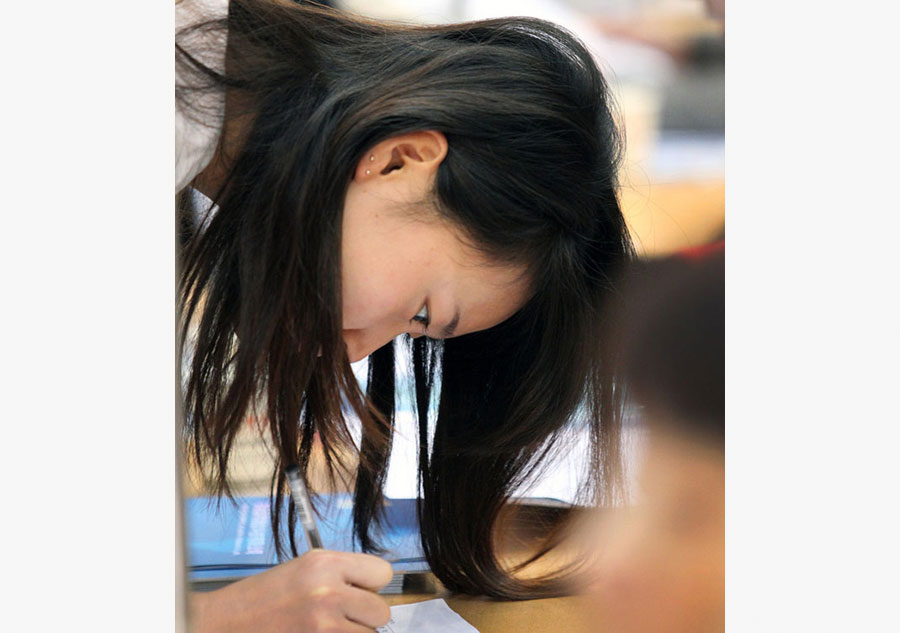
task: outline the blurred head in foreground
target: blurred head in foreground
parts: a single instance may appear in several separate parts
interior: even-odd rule
[[[639,263],[631,271],[617,316],[615,334],[630,400],[639,406],[641,427],[646,430],[634,504],[605,514],[591,527],[590,536],[596,555],[589,580],[590,604],[594,611],[593,628],[614,633],[637,632],[679,632],[702,633],[724,630],[724,529],[725,525],[724,392],[724,245],[718,244],[670,258]]]

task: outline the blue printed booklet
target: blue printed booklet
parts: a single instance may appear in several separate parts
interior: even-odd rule
[[[215,499],[207,497],[185,499],[185,521],[188,579],[193,584],[218,583],[236,580],[270,568],[280,562],[276,554],[271,528],[268,497],[242,497],[233,502],[225,498],[216,506]],[[392,563],[396,577],[403,574],[429,571],[423,556],[415,508],[416,499],[387,499],[385,511],[386,519],[383,528],[375,531],[379,544],[387,550],[382,557]],[[352,536],[352,496],[345,493],[319,496],[314,500],[322,515],[318,519],[319,531],[326,549],[345,551],[360,551]],[[305,536],[298,522],[295,532],[298,554],[307,549]],[[287,531],[287,502],[285,498],[282,527]]]

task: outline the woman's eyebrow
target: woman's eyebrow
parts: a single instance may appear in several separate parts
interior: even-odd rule
[[[457,327],[460,320],[460,311],[457,305],[456,311],[452,320],[442,329],[441,334],[441,338],[449,338],[454,336]]]

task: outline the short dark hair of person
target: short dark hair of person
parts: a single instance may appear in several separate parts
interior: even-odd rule
[[[635,263],[628,273],[616,327],[621,351],[621,362],[629,396],[647,412],[643,417],[650,425],[664,425],[724,449],[725,419],[725,262],[724,243],[718,243],[666,258]]]
[[[362,436],[355,476],[354,531],[364,550],[374,552],[394,423],[396,363],[412,364],[419,431],[420,526],[424,550],[433,572],[449,590],[511,599],[558,595],[566,590],[566,571],[524,580],[502,567],[493,544],[498,518],[518,485],[538,470],[576,416],[590,427],[592,472],[582,491],[585,499],[610,501],[621,497],[620,401],[599,332],[617,268],[632,257],[632,248],[617,197],[621,143],[608,86],[586,47],[565,30],[538,19],[510,18],[441,26],[396,25],[359,18],[309,4],[272,0],[231,0],[228,19],[195,27],[192,32],[228,29],[228,45],[224,75],[202,65],[183,44],[177,47],[176,64],[194,79],[175,96],[186,109],[205,91],[226,89],[253,113],[253,124],[214,201],[219,209],[185,248],[179,269],[186,436],[197,462],[212,465],[219,494],[230,494],[225,472],[236,432],[254,406],[265,414],[277,449],[271,522],[277,537],[287,464],[297,462],[305,474],[317,433],[331,476],[348,472],[341,456],[356,448],[343,410],[352,410],[361,420]],[[340,243],[343,200],[355,166],[369,147],[394,135],[425,130],[442,131],[450,148],[438,169],[431,203],[438,214],[462,229],[479,250],[496,261],[526,266],[531,282],[531,298],[514,316],[492,329],[442,341],[419,338],[411,342],[411,358],[397,358],[391,343],[371,355],[367,393],[363,395],[350,367],[342,337]],[[296,553],[291,512],[288,533],[291,551]],[[429,429],[429,407],[437,399],[437,415]],[[189,41],[191,33],[180,33],[175,42]]]

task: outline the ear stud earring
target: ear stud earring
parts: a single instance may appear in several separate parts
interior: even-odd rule
[[[366,169],[365,172],[366,175],[369,175],[370,174],[370,170],[368,169]]]

